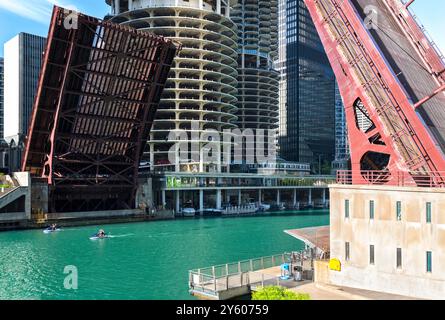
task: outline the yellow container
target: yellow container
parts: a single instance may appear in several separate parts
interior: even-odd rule
[[[334,258],[329,261],[329,269],[331,270],[340,272],[341,270],[341,263],[339,259]]]

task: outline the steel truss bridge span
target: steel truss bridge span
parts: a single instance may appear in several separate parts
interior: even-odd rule
[[[412,1],[405,3],[398,0],[305,0],[337,78],[340,91],[344,101],[351,149],[352,170],[351,183],[359,184],[363,183],[392,184],[402,171],[408,174],[415,185],[418,178],[423,185],[428,178],[428,185],[439,186],[445,183],[443,175],[437,173],[445,171],[445,96],[442,92],[445,88],[445,66],[443,57],[408,8]],[[378,176],[360,173],[370,171],[380,172]],[[371,175],[375,178],[375,181],[369,181]]]
[[[143,31],[105,21],[58,7],[54,7],[35,101],[23,160],[22,169],[48,182],[49,188],[49,212],[134,209],[139,164],[171,65],[179,46],[170,41]]]

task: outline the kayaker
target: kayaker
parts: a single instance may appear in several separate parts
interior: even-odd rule
[[[57,225],[56,224],[52,224],[50,227],[51,232],[52,231],[56,231],[57,227]]]
[[[99,238],[102,238],[106,236],[105,231],[102,229],[100,229],[97,235]]]

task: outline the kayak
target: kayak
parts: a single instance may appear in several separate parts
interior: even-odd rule
[[[43,233],[48,234],[61,231],[61,229],[59,228],[55,228],[57,229],[53,230],[49,228],[48,228],[44,230],[43,229]]]
[[[96,234],[93,235],[88,239],[93,240],[97,240],[104,239],[112,237],[111,236],[107,234],[104,235],[106,236],[100,237]]]

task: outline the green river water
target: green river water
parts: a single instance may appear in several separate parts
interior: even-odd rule
[[[181,219],[170,221],[122,224],[103,226],[114,238],[91,241],[88,237],[98,230],[98,226],[79,227],[67,228],[57,233],[46,235],[41,230],[0,232],[0,299],[194,299],[188,295],[188,270],[203,267],[302,249],[303,243],[282,232],[283,230],[314,226],[328,225],[329,221],[328,211],[307,211],[251,217],[227,218]],[[70,264],[78,269],[78,290],[68,290],[64,288],[64,268]]]

